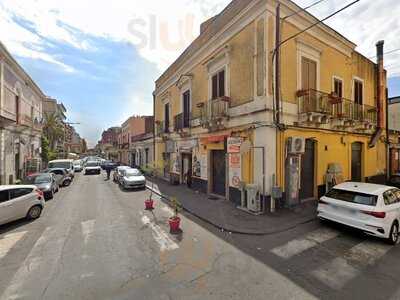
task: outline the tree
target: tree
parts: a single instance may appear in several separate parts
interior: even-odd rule
[[[55,113],[45,113],[44,116],[44,124],[43,131],[49,143],[50,148],[51,152],[55,150],[56,142],[64,138],[64,125],[57,114]]]
[[[47,163],[49,160],[49,144],[48,140],[46,136],[42,136],[41,139],[41,149],[42,149],[41,153],[41,157],[42,161]]]
[[[87,143],[85,139],[83,138],[81,141],[81,145],[82,143],[81,149],[82,153],[86,153],[87,151]]]

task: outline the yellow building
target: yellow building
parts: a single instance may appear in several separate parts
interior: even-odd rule
[[[279,186],[290,201],[317,197],[323,191],[328,165],[332,164],[343,172],[336,174],[335,179],[371,180],[385,173],[386,163],[386,147],[381,135],[384,128],[384,97],[386,85],[383,67],[380,78],[381,86],[378,94],[378,66],[355,51],[355,45],[326,25],[320,24],[280,46],[280,93],[279,112],[275,113],[274,80],[275,72],[272,53],[275,48],[276,18],[276,1],[234,0],[221,13],[202,24],[200,35],[162,75],[157,81],[154,93],[156,130],[155,159],[158,174],[174,182],[191,185],[193,188],[239,202],[241,196],[239,187],[245,184],[255,184],[261,193],[269,200],[273,186]],[[281,21],[281,41],[318,21],[305,11]],[[281,2],[281,18],[300,10],[292,1],[285,0]]]

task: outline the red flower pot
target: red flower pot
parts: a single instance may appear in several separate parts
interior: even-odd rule
[[[178,217],[171,217],[170,219],[169,217],[170,232],[175,233],[180,231],[180,223],[181,219]]]
[[[154,208],[154,201],[151,199],[147,199],[149,200],[145,200],[145,206],[146,210],[153,210]]]

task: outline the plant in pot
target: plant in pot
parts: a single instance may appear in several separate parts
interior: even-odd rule
[[[182,206],[174,196],[172,199],[171,197],[171,205],[174,211],[174,215],[173,216],[169,218],[170,232],[174,234],[175,233],[179,233],[180,231],[180,222],[181,220],[179,216],[178,216],[180,209],[181,211]]]
[[[152,199],[153,191],[153,182],[152,185],[150,196],[149,198],[145,200],[145,210],[154,210],[154,200]]]

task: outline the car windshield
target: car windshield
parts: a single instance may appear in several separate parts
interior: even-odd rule
[[[98,165],[98,163],[96,162],[88,162],[86,165],[86,167],[97,167]]]
[[[73,166],[77,166],[81,165],[81,161],[75,161],[73,164],[75,165]]]
[[[38,184],[49,183],[51,182],[51,178],[49,175],[45,174],[40,174],[42,175],[36,175],[27,177],[24,181],[25,184]]]
[[[140,171],[136,169],[129,169],[125,170],[125,176],[128,177],[138,176],[142,175]]]
[[[368,194],[359,192],[349,191],[338,189],[333,189],[327,193],[326,197],[332,198],[336,200],[339,200],[357,204],[359,204],[371,206],[376,206],[377,200],[377,196],[375,195]]]
[[[69,162],[50,162],[48,165],[49,168],[62,168],[67,169],[71,168],[71,163]]]

